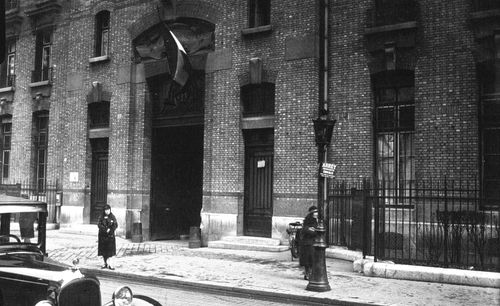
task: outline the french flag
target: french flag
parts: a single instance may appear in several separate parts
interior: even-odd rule
[[[185,85],[189,77],[190,64],[188,59],[187,54],[182,45],[172,31],[168,29],[165,23],[161,34],[163,38],[163,43],[168,63],[168,67],[173,80],[181,87]]]

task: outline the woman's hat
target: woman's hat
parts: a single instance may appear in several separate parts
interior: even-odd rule
[[[103,210],[111,209],[110,205],[106,204],[103,208]]]
[[[308,209],[309,213],[319,212],[318,211],[318,210],[316,206],[312,206]]]

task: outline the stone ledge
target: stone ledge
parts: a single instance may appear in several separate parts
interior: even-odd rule
[[[396,264],[385,262],[374,262],[369,259],[359,259],[353,263],[353,267],[354,271],[363,273],[366,276],[387,278],[417,281],[422,281],[453,284],[474,286],[485,287],[500,288],[500,273],[480,271],[476,271],[456,269]]]

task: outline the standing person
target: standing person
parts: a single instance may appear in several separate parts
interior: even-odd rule
[[[302,267],[303,265],[305,269],[304,274],[304,279],[307,280],[310,278],[313,263],[314,249],[313,245],[316,234],[316,228],[318,225],[318,210],[316,206],[311,206],[308,211],[308,213],[304,220],[303,225],[301,232],[299,245],[300,249],[299,256],[300,254],[299,262]]]
[[[111,208],[109,205],[105,205],[102,213],[98,220],[98,226],[99,230],[98,237],[98,256],[103,256],[104,264],[101,269],[107,268],[114,271],[114,267],[107,263],[109,258],[116,255],[116,250],[115,231],[118,225],[115,216],[111,212]]]
[[[33,213],[30,212],[26,213],[20,213],[19,220],[19,224],[21,237],[25,243],[31,243],[31,238],[34,238],[34,222],[36,221],[37,217],[37,213]]]

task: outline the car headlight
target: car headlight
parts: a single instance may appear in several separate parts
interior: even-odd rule
[[[51,301],[47,300],[43,300],[41,301],[40,301],[36,304],[34,305],[37,306],[54,306],[54,305]]]
[[[116,306],[124,306],[131,305],[133,300],[133,296],[132,292],[130,288],[126,286],[124,286],[116,289],[114,293],[112,298],[113,300],[113,304]]]

